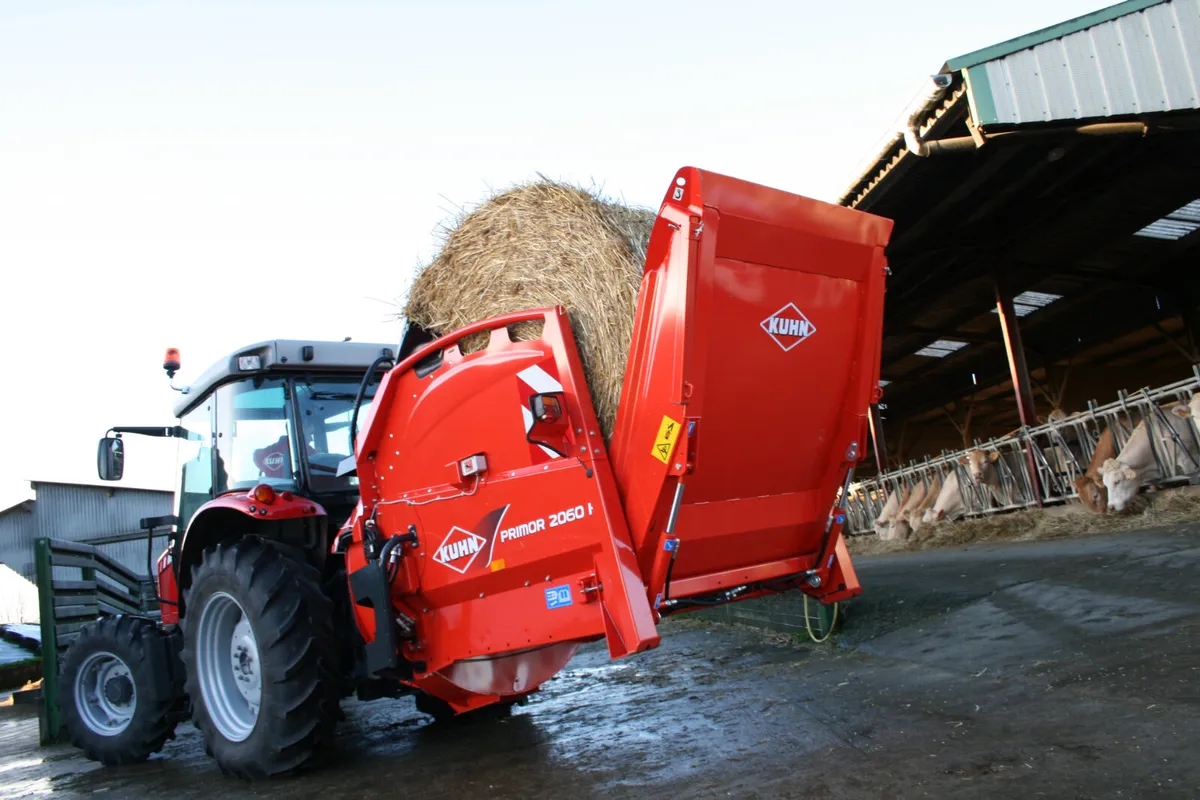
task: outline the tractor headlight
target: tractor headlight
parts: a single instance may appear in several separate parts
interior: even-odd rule
[[[238,368],[242,371],[252,371],[261,369],[261,357],[258,355],[238,356]]]

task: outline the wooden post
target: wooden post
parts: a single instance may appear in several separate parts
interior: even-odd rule
[[[1002,334],[1007,356],[1021,423],[1024,428],[1038,425],[1030,376],[1018,320],[1013,303],[1013,298],[1006,274],[1001,269],[992,273]],[[1043,504],[1041,485],[1032,451],[1032,442],[1026,442],[1026,454],[1035,502],[1040,508]]]

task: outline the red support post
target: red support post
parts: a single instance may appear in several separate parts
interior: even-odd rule
[[[869,415],[868,420],[878,472],[883,473],[888,469],[889,465],[880,410],[878,404],[871,404],[869,408]]]
[[[1025,428],[1038,425],[1030,376],[1017,315],[1015,311],[1011,289],[1004,273],[998,270],[993,275],[998,313],[1021,423]],[[1043,505],[1041,488],[1036,463],[1031,450],[1032,444],[1027,444],[1026,453],[1035,501],[1039,507]]]

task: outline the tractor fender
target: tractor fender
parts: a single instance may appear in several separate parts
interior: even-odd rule
[[[262,503],[255,499],[251,492],[235,491],[214,498],[199,508],[191,519],[177,546],[174,562],[180,597],[191,584],[191,569],[200,559],[205,549],[221,541],[253,534],[301,552],[306,560],[319,568],[323,565],[327,552],[327,512],[322,505],[304,497],[285,492],[278,493],[270,503]]]

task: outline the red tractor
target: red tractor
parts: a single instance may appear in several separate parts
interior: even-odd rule
[[[650,241],[618,416],[610,442],[601,437],[565,310],[532,310],[482,321],[440,338],[410,326],[395,351],[380,344],[275,341],[240,350],[205,373],[177,404],[175,428],[116,428],[100,444],[100,476],[120,478],[124,432],[178,437],[181,454],[173,537],[156,564],[162,620],[102,618],[72,644],[61,667],[63,712],[69,731],[90,756],[109,764],[139,761],[159,748],[188,710],[223,771],[252,779],[286,773],[307,764],[331,737],[340,699],[415,696],[419,710],[446,717],[520,702],[563,668],[581,644],[604,639],[613,659],[657,646],[657,622],[672,614],[797,589],[829,604],[861,592],[841,534],[846,487],[864,450],[868,405],[877,398],[888,220],[688,167],[678,172],[665,197]],[[542,323],[538,340],[514,342],[507,328],[523,321]],[[465,355],[458,342],[482,332],[488,347]]]

